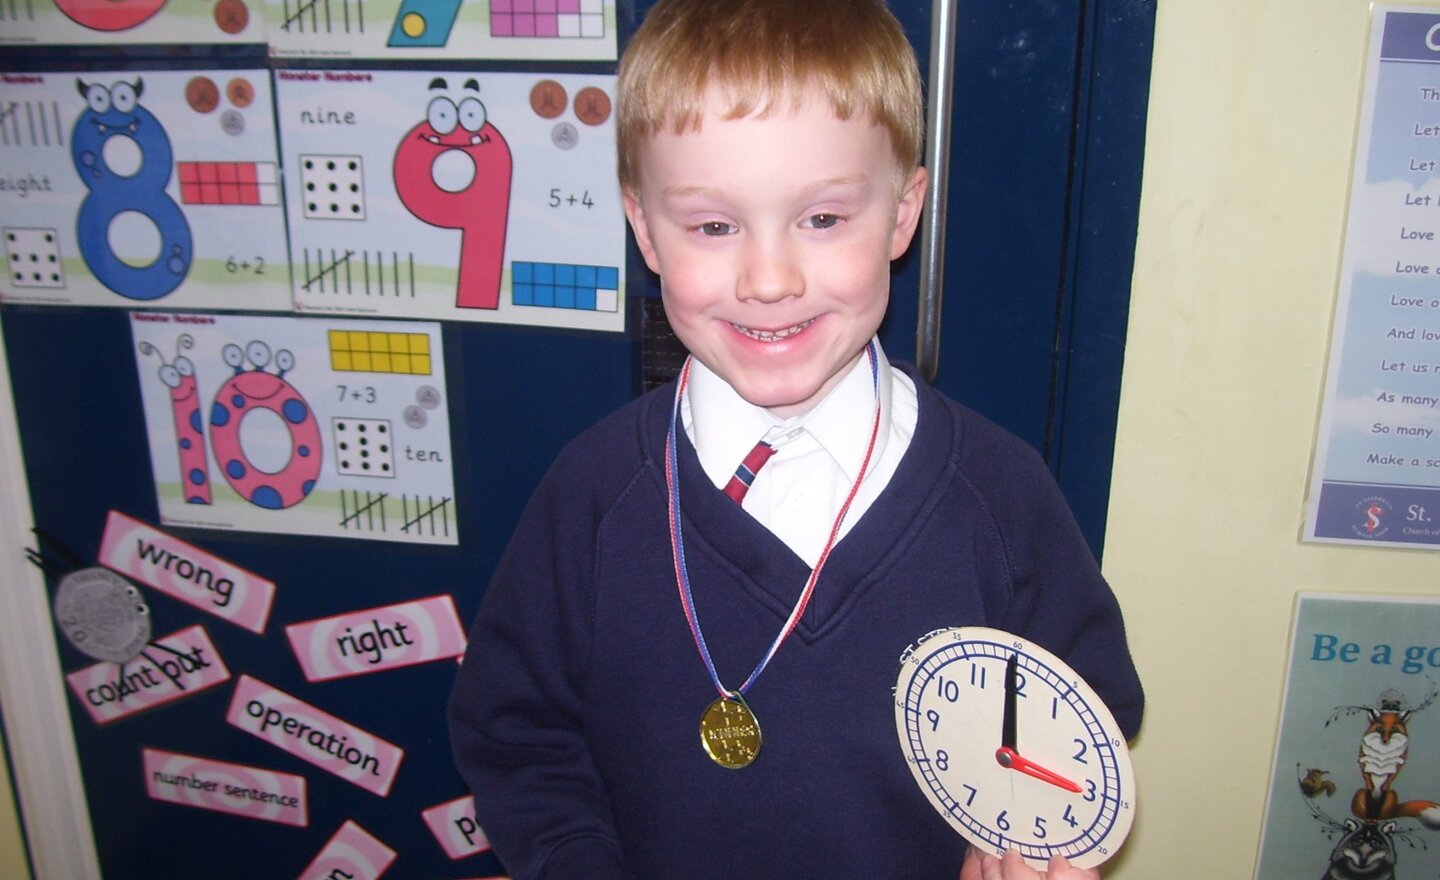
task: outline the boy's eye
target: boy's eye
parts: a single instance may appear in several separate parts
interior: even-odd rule
[[[812,228],[821,229],[828,229],[838,225],[841,219],[838,214],[828,213],[818,213],[808,218],[807,225]]]
[[[698,228],[701,233],[707,236],[724,236],[733,233],[734,228],[731,224],[721,221],[711,221],[700,224]]]

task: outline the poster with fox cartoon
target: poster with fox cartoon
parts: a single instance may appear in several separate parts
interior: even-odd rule
[[[1390,880],[1433,880],[1440,872],[1440,598],[1327,594],[1301,592],[1296,599],[1288,673],[1255,880],[1386,878]]]

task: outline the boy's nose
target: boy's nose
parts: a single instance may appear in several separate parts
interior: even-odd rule
[[[776,301],[803,293],[805,287],[804,274],[795,255],[781,244],[765,243],[753,243],[747,248],[744,265],[738,283],[737,296],[741,299],[751,299],[766,302]]]

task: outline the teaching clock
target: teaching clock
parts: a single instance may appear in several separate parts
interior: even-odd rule
[[[1116,852],[1130,830],[1136,804],[1133,771],[1125,739],[1108,708],[1078,674],[1048,651],[1015,635],[984,627],[962,627],[934,631],[904,652],[895,693],[895,719],[901,748],[920,789],[954,828],[982,851],[997,854],[1014,849],[1038,869],[1056,854],[1083,868],[1097,866]]]

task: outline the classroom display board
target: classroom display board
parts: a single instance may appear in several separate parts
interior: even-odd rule
[[[0,6],[0,47],[8,45],[175,44],[201,43],[222,45],[265,42],[266,22],[256,0],[217,0],[209,2],[148,0],[8,0]]]
[[[450,757],[444,709],[479,598],[524,502],[563,442],[634,395],[631,343],[618,333],[514,332],[482,324],[273,315],[5,305],[2,319],[37,534],[26,538],[45,579],[70,726],[54,735],[74,744],[102,877],[190,878],[329,877],[453,880],[504,876]],[[543,412],[526,405],[562,388],[565,407]]]
[[[436,323],[336,320],[135,312],[131,319],[161,524],[275,534],[314,535],[455,545],[459,533],[440,327]]]
[[[1296,598],[1285,692],[1255,880],[1288,880],[1295,877],[1353,878],[1382,876],[1394,880],[1431,880],[1440,866],[1440,707],[1440,600],[1428,597],[1301,593]]]
[[[6,186],[0,188],[0,210],[7,270],[0,287],[5,302],[136,307],[160,302],[172,307],[289,310],[290,304],[284,265],[287,256],[269,74],[263,70],[207,70],[8,75],[0,86],[0,112],[5,113]],[[249,262],[250,268],[237,270],[237,261]]]
[[[621,25],[636,14],[611,0],[466,3],[425,0],[0,0],[0,310],[36,531],[27,541],[44,578],[70,726],[53,734],[75,750],[92,837],[101,877],[471,880],[504,876],[449,753],[444,707],[481,593],[528,495],[564,442],[635,395],[637,354],[627,293],[631,268],[615,171],[614,64]]]
[[[0,74],[0,233],[4,244],[0,302],[130,308],[283,311],[516,324],[621,332],[625,323],[625,224],[614,169],[613,74],[496,73],[446,69],[130,69],[58,73],[46,71]]]
[[[274,56],[400,60],[469,59],[612,60],[616,58],[616,8],[614,0],[496,0],[467,4],[455,0],[219,0],[212,3],[193,0],[8,0],[0,6],[0,45],[265,44]]]
[[[622,330],[624,222],[614,170],[616,158],[611,112],[613,77],[416,71],[280,70],[276,81],[285,168],[297,176],[285,195],[291,231],[291,276],[296,307],[307,312],[478,320],[605,330]]]
[[[1328,372],[1311,480],[1304,537],[1308,540],[1378,546],[1440,548],[1440,65],[1440,13],[1428,9],[1375,6]]]
[[[616,49],[614,0],[491,0],[487,3],[462,4],[459,0],[268,0],[263,4],[271,50],[276,56],[439,59],[448,58],[517,58],[587,60],[614,60]]]

